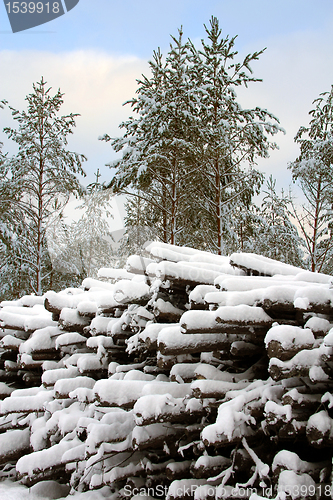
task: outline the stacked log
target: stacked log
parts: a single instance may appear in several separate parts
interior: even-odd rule
[[[99,279],[86,278],[80,288],[46,293],[43,298],[32,296],[1,304],[0,439],[0,467],[16,466],[11,472],[12,478],[30,486],[49,480],[65,483],[73,491],[101,490],[101,497],[133,498],[138,494],[158,498],[246,498],[301,497],[326,496],[332,475],[333,416],[333,295],[329,276],[311,273],[253,254],[235,254],[228,258],[153,241],[146,246],[146,257],[130,256],[124,269],[100,269]]]

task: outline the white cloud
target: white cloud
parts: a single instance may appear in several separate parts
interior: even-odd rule
[[[121,134],[117,127],[121,121],[127,118],[130,112],[130,106],[122,107],[123,103],[135,95],[137,85],[136,80],[143,72],[147,72],[147,62],[133,56],[116,57],[103,53],[92,51],[77,51],[55,54],[48,52],[18,51],[0,51],[0,66],[5,77],[1,77],[0,90],[0,99],[6,99],[14,108],[21,109],[25,106],[24,99],[26,95],[32,92],[32,84],[37,81],[43,76],[54,94],[60,86],[60,90],[65,93],[61,114],[66,114],[71,112],[80,114],[76,121],[78,125],[70,139],[70,147],[78,152],[85,154],[89,160],[84,166],[89,174],[88,183],[94,179],[92,174],[99,168],[103,174],[103,180],[110,179],[110,173],[108,168],[103,166],[111,159],[113,154],[110,145],[97,140],[104,132],[114,136]],[[2,112],[1,123],[8,125],[9,112]]]
[[[294,137],[301,125],[307,126],[309,122],[309,111],[313,108],[312,103],[322,92],[329,91],[333,82],[332,46],[333,40],[333,30],[328,30],[321,33],[306,31],[272,38],[264,41],[260,40],[245,49],[250,53],[267,45],[266,50],[259,60],[253,63],[252,67],[255,77],[262,78],[264,82],[251,84],[248,90],[237,91],[243,106],[259,106],[266,108],[280,119],[281,125],[286,131],[286,136],[279,135],[275,138],[281,149],[272,153],[270,159],[259,162],[261,170],[276,177],[279,187],[287,188],[291,181],[290,171],[286,169],[288,162],[293,161],[299,153],[299,148],[294,142]]]
[[[0,99],[6,98],[14,107],[22,109],[25,95],[32,91],[32,83],[39,80],[42,74],[54,91],[59,87],[65,94],[65,102],[62,108],[62,113],[75,112],[82,114],[77,119],[77,127],[69,145],[75,150],[88,156],[89,161],[85,165],[89,174],[88,183],[94,179],[93,174],[98,167],[103,172],[103,181],[111,178],[111,172],[103,165],[115,157],[109,144],[98,141],[98,137],[106,133],[116,137],[122,133],[117,129],[120,122],[128,117],[131,111],[129,106],[121,106],[124,102],[134,96],[137,86],[136,80],[142,73],[149,75],[148,62],[133,56],[114,56],[103,52],[82,50],[55,54],[50,52],[24,51],[0,51],[0,66],[3,75],[0,82]],[[269,160],[258,161],[260,169],[268,174],[272,173],[277,179],[279,188],[288,186],[291,178],[286,165],[298,155],[298,148],[293,139],[299,127],[308,123],[312,102],[321,92],[329,90],[333,80],[333,69],[331,48],[333,44],[333,29],[326,25],[322,32],[303,31],[262,39],[258,38],[242,48],[243,54],[257,50],[267,46],[265,53],[252,65],[255,77],[263,78],[263,83],[253,83],[246,90],[238,89],[239,99],[243,106],[260,106],[266,108],[277,116],[286,130],[286,135],[279,134],[276,138],[281,150],[272,152]],[[1,111],[1,121],[4,125],[9,115]]]

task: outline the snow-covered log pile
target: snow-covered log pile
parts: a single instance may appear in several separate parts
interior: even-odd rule
[[[333,292],[329,276],[307,272],[254,254],[237,253],[227,258],[192,249],[153,242],[146,247],[147,257],[130,256],[124,269],[100,269],[99,279],[85,279],[80,289],[68,289],[58,293],[49,291],[42,297],[24,297],[16,301],[1,303],[0,440],[1,478],[7,475],[28,485],[51,479],[64,483],[79,491],[100,489],[114,498],[132,497],[139,492],[170,499],[246,498],[255,492],[271,499],[284,490],[293,498],[317,496],[326,491],[323,486],[331,480],[333,447]]]

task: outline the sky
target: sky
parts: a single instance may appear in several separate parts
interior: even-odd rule
[[[313,100],[322,92],[329,91],[333,81],[333,0],[181,0],[80,0],[76,7],[59,18],[41,26],[17,33],[12,33],[5,7],[7,0],[0,4],[0,100],[5,99],[16,109],[24,109],[24,97],[32,91],[32,84],[43,76],[55,93],[59,87],[65,95],[61,113],[80,113],[75,130],[69,144],[72,149],[87,156],[88,160],[84,165],[88,177],[82,181],[86,184],[94,180],[94,173],[99,169],[102,181],[110,181],[113,172],[104,164],[117,158],[110,145],[97,139],[107,132],[112,138],[121,135],[119,124],[131,114],[130,106],[122,104],[134,96],[137,86],[136,79],[149,74],[148,60],[159,46],[164,54],[169,50],[170,35],[176,35],[178,28],[183,27],[184,35],[197,44],[205,37],[204,24],[208,24],[212,14],[218,18],[224,35],[237,36],[235,47],[241,57],[267,47],[260,59],[252,64],[254,76],[264,81],[250,84],[248,89],[237,89],[238,100],[243,107],[258,106],[265,108],[278,117],[287,134],[275,136],[280,150],[272,152],[270,158],[258,162],[259,169],[267,175],[272,174],[277,180],[277,189],[288,189],[291,179],[288,163],[296,158],[299,150],[293,139],[300,125],[307,125]],[[4,150],[11,152],[13,147],[2,132],[2,128],[13,124],[9,109],[0,111],[0,138],[4,143]]]

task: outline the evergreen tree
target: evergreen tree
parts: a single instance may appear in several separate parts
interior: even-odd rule
[[[267,136],[279,132],[278,121],[268,112],[259,108],[244,111],[237,102],[234,88],[258,80],[252,77],[250,63],[258,58],[263,51],[248,55],[241,63],[235,63],[234,38],[222,38],[217,19],[212,17],[210,30],[206,28],[209,43],[202,41],[202,50],[198,51],[190,41],[183,43],[181,29],[177,39],[173,38],[165,63],[159,50],[155,52],[153,60],[150,64],[151,78],[144,77],[138,83],[137,97],[129,101],[136,115],[120,125],[125,131],[124,136],[112,140],[107,134],[103,140],[110,141],[116,152],[123,152],[122,158],[111,165],[117,170],[110,184],[115,191],[130,192],[132,188],[162,217],[163,241],[180,244],[191,243],[196,247],[212,249],[220,253],[226,251],[228,235],[232,231],[230,215],[240,206],[249,208],[252,196],[262,184],[262,175],[253,168],[257,156],[267,157],[269,149],[276,147],[275,143],[269,143]],[[246,170],[244,162],[249,166]]]
[[[77,178],[77,174],[85,175],[81,165],[86,157],[67,150],[67,138],[75,125],[76,113],[65,116],[57,116],[63,101],[63,95],[59,90],[53,97],[43,78],[33,86],[33,92],[26,97],[27,111],[19,111],[10,107],[14,119],[19,124],[17,129],[7,127],[3,130],[18,146],[18,153],[4,162],[5,181],[1,187],[1,197],[6,200],[8,193],[11,201],[16,237],[13,257],[20,265],[24,266],[29,276],[31,290],[38,294],[42,293],[43,285],[51,273],[51,264],[46,245],[46,230],[63,210],[71,194],[77,195],[82,194],[83,190]]]
[[[201,140],[196,154],[198,179],[196,184],[198,188],[197,199],[209,227],[210,248],[219,253],[227,253],[228,234],[232,229],[232,213],[239,207],[246,210],[250,207],[252,196],[258,192],[263,180],[263,175],[254,168],[256,157],[269,157],[269,150],[278,147],[275,143],[270,143],[267,136],[276,134],[281,129],[276,118],[266,110],[257,107],[253,109],[242,109],[236,98],[235,87],[246,86],[251,82],[261,81],[252,76],[251,63],[259,58],[263,50],[248,55],[239,62],[235,61],[237,53],[234,48],[236,38],[223,37],[217,18],[211,17],[209,29],[205,26],[208,42],[202,41],[202,48],[199,52],[191,44],[193,65],[196,66],[197,84],[196,92],[201,122],[200,128]]]
[[[295,137],[295,141],[300,147],[300,156],[288,166],[292,171],[293,180],[300,186],[306,201],[300,209],[294,206],[293,214],[302,233],[305,249],[308,255],[309,266],[312,271],[332,272],[333,244],[332,226],[333,184],[333,85],[330,91],[323,93],[313,101],[314,109],[309,112],[311,119],[308,127],[301,126]]]
[[[116,190],[129,193],[130,188],[138,190],[141,197],[148,202],[152,209],[161,214],[163,230],[162,241],[175,243],[184,229],[184,215],[187,209],[192,185],[190,181],[196,167],[193,160],[195,132],[199,120],[195,92],[195,85],[187,60],[189,44],[182,41],[182,30],[180,30],[178,38],[174,38],[165,62],[160,51],[154,52],[153,61],[150,62],[151,78],[143,77],[138,83],[137,97],[129,101],[136,115],[120,125],[125,131],[124,136],[113,140],[105,134],[104,140],[111,141],[116,152],[123,151],[123,157],[112,165],[117,171],[110,185]]]

